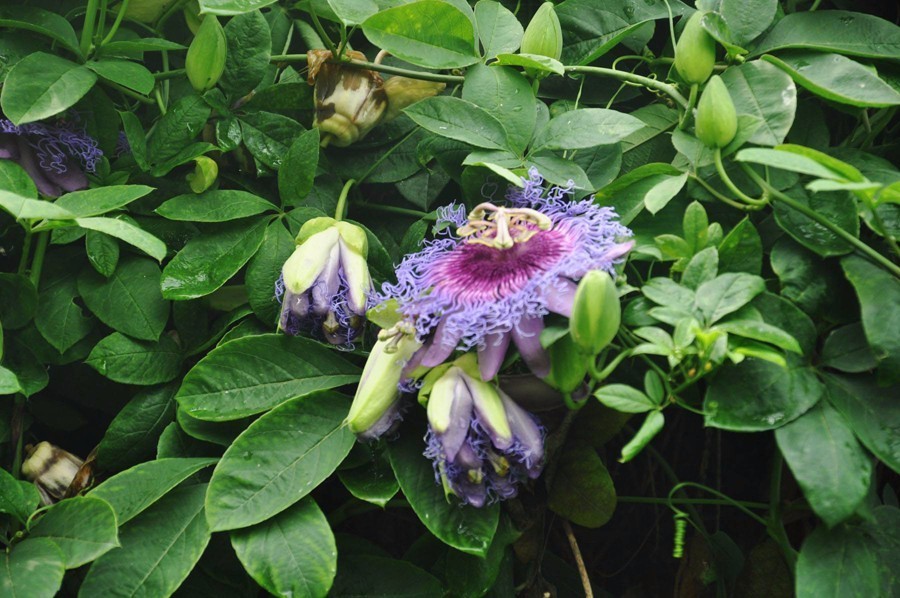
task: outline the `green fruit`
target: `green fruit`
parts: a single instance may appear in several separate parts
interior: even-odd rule
[[[736,108],[724,83],[717,74],[711,78],[704,89],[698,104],[695,123],[695,134],[705,145],[711,148],[722,148],[729,144],[735,137],[738,125]]]
[[[545,2],[537,11],[524,32],[520,47],[522,53],[544,56],[558,60],[562,53],[563,42],[560,22],[556,13],[552,2]]]
[[[701,22],[704,13],[697,11],[689,18],[681,35],[676,43],[674,65],[682,79],[689,84],[701,84],[707,80],[712,73],[715,65],[716,55],[716,42],[703,28]]]
[[[615,284],[609,274],[600,270],[592,270],[585,275],[580,282],[576,291],[569,326],[571,337],[577,347],[584,353],[595,356],[612,341],[618,331],[621,320],[621,307]]]
[[[226,37],[223,29],[214,15],[208,15],[203,18],[196,35],[187,52],[185,63],[186,74],[191,84],[195,90],[201,93],[207,91],[216,85],[225,68],[227,46]]]

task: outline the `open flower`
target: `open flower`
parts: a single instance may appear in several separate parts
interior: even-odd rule
[[[456,234],[449,234],[427,243],[421,251],[407,256],[396,269],[397,284],[385,284],[372,303],[396,299],[400,313],[412,323],[423,346],[412,358],[413,365],[432,367],[442,363],[457,349],[465,351],[476,347],[482,380],[491,380],[498,372],[510,342],[514,343],[531,371],[542,378],[549,373],[549,357],[540,342],[544,316],[551,312],[570,316],[578,280],[590,270],[600,269],[613,273],[613,268],[632,247],[631,232],[619,223],[612,208],[596,206],[591,199],[567,202],[568,189],[556,187],[546,189],[536,169],[531,170],[523,188],[510,188],[505,206],[481,203],[465,218],[462,207],[444,208],[440,223],[457,225]]]
[[[31,177],[40,193],[48,197],[57,197],[64,193],[88,188],[88,181],[84,171],[93,173],[102,154],[95,140],[83,132],[77,130],[70,124],[51,125],[44,123],[31,123],[16,125],[0,115],[0,159],[9,159],[19,164]]]
[[[480,380],[474,354],[468,352],[448,367],[437,368],[427,375],[420,396],[420,401],[426,400],[429,425],[425,455],[433,460],[437,480],[443,484],[446,492],[456,495],[465,503],[480,507],[490,500],[501,500],[515,496],[520,482],[539,475],[543,466],[543,434],[535,419],[492,383]]]
[[[363,327],[367,297],[372,285],[366,261],[368,246],[365,232],[358,226],[326,217],[321,217],[305,222],[297,238],[297,248],[283,266],[281,278],[276,288],[276,294],[283,300],[279,328],[291,335],[307,332],[332,344],[350,346]]]

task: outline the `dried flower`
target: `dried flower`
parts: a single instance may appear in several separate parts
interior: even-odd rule
[[[41,496],[43,505],[52,504],[65,497],[67,490],[83,465],[82,459],[44,440],[35,446],[26,448],[26,458],[21,467],[22,474],[28,480],[34,482]]]

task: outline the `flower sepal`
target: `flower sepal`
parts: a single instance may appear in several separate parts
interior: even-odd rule
[[[621,307],[615,283],[607,272],[600,270],[590,270],[580,281],[576,290],[569,325],[570,334],[573,342],[583,353],[593,356],[598,355],[615,337],[621,324]]]

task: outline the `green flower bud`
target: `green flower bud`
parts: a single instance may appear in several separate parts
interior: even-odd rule
[[[703,28],[701,22],[704,14],[698,11],[689,18],[676,44],[674,64],[677,71],[683,80],[689,84],[701,84],[707,80],[713,71],[716,59],[716,42]]]
[[[198,194],[203,192],[210,188],[216,180],[218,173],[218,166],[216,162],[207,156],[201,156],[195,159],[195,168],[194,172],[187,175],[186,178],[192,191]]]
[[[550,375],[543,380],[563,393],[571,392],[575,390],[582,384],[587,373],[587,361],[579,346],[575,344],[570,335],[565,335],[554,343],[547,349],[550,356],[551,366]]]
[[[223,29],[214,15],[206,15],[203,19],[193,40],[187,52],[185,63],[185,68],[188,79],[195,90],[201,93],[207,91],[215,86],[224,71],[226,59],[227,46],[226,37]]]
[[[421,100],[438,94],[446,87],[445,83],[434,82],[412,79],[400,76],[394,76],[386,81],[383,88],[387,98],[387,109],[383,117],[383,122],[387,122],[397,117],[403,109]]]
[[[698,105],[695,122],[695,134],[705,145],[711,148],[722,148],[729,144],[734,138],[737,132],[738,123],[736,109],[729,93],[720,76],[716,75],[711,77],[701,95]]]
[[[545,2],[537,11],[525,30],[520,47],[521,53],[545,56],[556,60],[560,58],[563,46],[563,41],[560,22],[552,2]]]
[[[154,23],[163,13],[167,9],[176,1],[174,0],[131,0],[128,4],[125,14],[125,18],[143,23]]]
[[[185,22],[192,34],[196,35],[201,24],[203,18],[200,14],[200,8],[197,0],[191,0],[183,7],[183,13]]]
[[[614,282],[607,272],[600,270],[592,270],[585,275],[580,282],[576,291],[569,326],[570,334],[576,346],[583,352],[589,355],[596,355],[612,341],[618,331],[621,320],[621,307]]]

